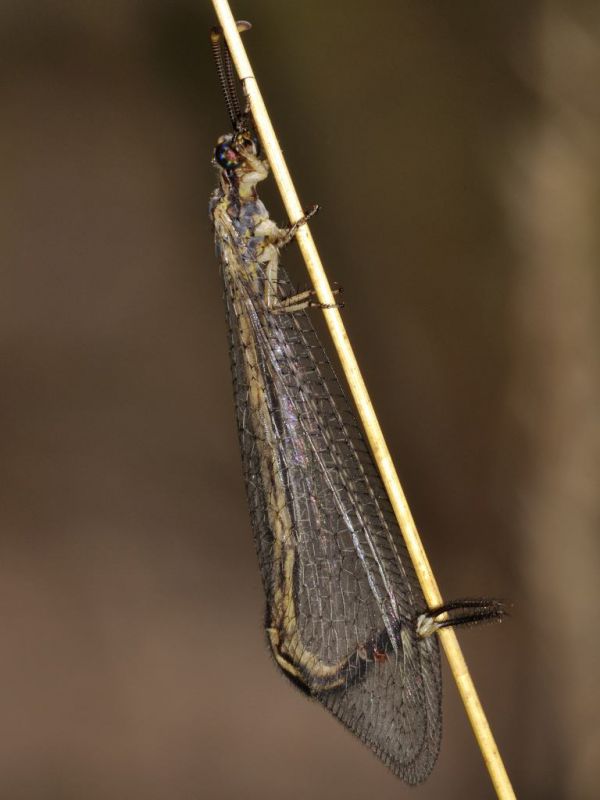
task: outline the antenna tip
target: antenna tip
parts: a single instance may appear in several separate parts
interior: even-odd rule
[[[210,35],[211,43],[216,44],[221,40],[223,33],[223,29],[219,26],[215,26],[211,28]],[[249,21],[245,20],[239,20],[235,22],[239,33],[242,33],[251,29],[252,25]]]

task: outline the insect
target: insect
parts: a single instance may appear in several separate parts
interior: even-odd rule
[[[269,175],[249,113],[240,111],[230,54],[217,27],[210,34],[218,72],[233,130],[217,140],[214,158],[221,179],[209,205],[223,281],[238,432],[250,514],[266,598],[266,635],[274,660],[284,674],[305,693],[322,704],[375,752],[393,771],[411,785],[424,780],[432,770],[439,751],[441,734],[441,678],[439,646],[435,632],[445,626],[500,620],[506,611],[500,602],[487,599],[459,600],[435,609],[428,609],[380,478],[351,407],[310,320],[310,306],[319,306],[311,291],[296,293],[280,261],[280,253],[312,212],[290,228],[276,226],[257,194],[257,184]],[[246,30],[250,23],[238,23],[239,30]]]

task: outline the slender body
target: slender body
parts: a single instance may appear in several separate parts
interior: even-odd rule
[[[297,225],[282,230],[270,218],[255,188],[269,173],[246,117],[240,114],[227,50],[221,56],[219,31],[212,33],[213,49],[235,133],[220,137],[214,154],[221,181],[209,204],[223,280],[238,431],[250,514],[266,598],[266,635],[274,660],[285,675],[306,694],[318,700],[362,740],[397,774],[412,785],[427,778],[439,753],[441,734],[441,676],[439,648],[435,632],[439,627],[501,618],[503,606],[492,600],[463,600],[428,610],[382,484],[350,406],[310,320],[311,291],[295,294],[280,261],[280,249],[292,239]]]
[[[274,224],[256,193],[256,183],[267,175],[267,166],[255,155],[253,141],[240,135],[231,144],[229,158],[237,164],[222,172],[221,188],[212,196],[211,211],[224,284],[238,430],[247,492],[266,598],[266,630],[273,657],[284,673],[308,694],[318,699],[410,784],[427,777],[438,754],[441,731],[441,682],[437,638],[417,635],[417,620],[426,605],[380,481],[348,403],[305,310],[289,310],[282,305],[294,292],[279,262],[279,246],[289,235]]]

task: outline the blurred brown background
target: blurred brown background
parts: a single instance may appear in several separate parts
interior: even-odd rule
[[[12,800],[251,798],[492,798],[492,791],[453,685],[446,675],[444,744],[430,781],[413,791],[404,786],[327,714],[292,689],[270,662],[262,634],[263,601],[243,490],[233,413],[220,284],[206,208],[216,177],[210,162],[214,141],[228,126],[207,43],[213,16],[208,0],[112,0],[102,3],[49,0],[4,0],[0,6],[1,281],[0,286],[1,463],[0,797]],[[598,796],[600,742],[598,681],[600,474],[599,400],[600,8],[597,2],[300,2],[237,0],[233,12],[255,23],[246,43],[305,204],[324,206],[312,227],[331,275],[346,291],[345,318],[445,596],[488,594],[511,598],[515,607],[509,623],[460,635],[518,797],[581,800]],[[284,257],[299,284],[306,280],[292,247]],[[276,219],[285,219],[271,184],[263,193]]]

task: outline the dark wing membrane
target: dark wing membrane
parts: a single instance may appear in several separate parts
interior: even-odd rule
[[[225,268],[224,273],[236,410],[248,496],[269,611],[276,602],[274,579],[281,556],[275,544],[276,532],[290,522],[293,538],[293,580],[294,636],[290,638],[289,659],[297,665],[303,685],[408,783],[416,783],[428,777],[438,755],[441,732],[441,677],[437,638],[418,639],[415,632],[416,616],[426,605],[383,487],[346,396],[305,312],[274,315],[265,307],[254,283]],[[270,427],[261,416],[249,412],[252,379],[248,372],[248,347],[253,347],[252,369],[258,372],[270,418]],[[285,487],[285,505],[273,510],[272,476],[266,474],[261,448],[276,441],[278,448],[270,471],[279,474]],[[277,294],[282,298],[293,293],[290,281],[280,267]],[[224,260],[237,257],[231,251]]]

